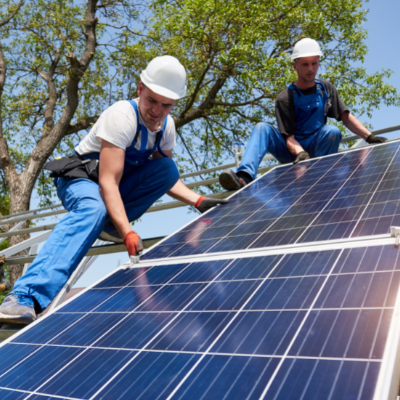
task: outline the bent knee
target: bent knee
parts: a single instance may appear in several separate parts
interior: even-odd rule
[[[256,124],[252,132],[252,136],[257,136],[268,135],[272,135],[275,133],[275,129],[271,124],[263,122],[261,122]]]
[[[172,183],[172,186],[178,181],[179,177],[179,172],[177,167],[175,163],[171,158],[167,157],[162,157],[164,158],[160,158],[156,159],[158,164],[159,173],[163,175],[166,180],[171,183]]]
[[[107,214],[107,210],[105,205],[102,199],[86,199],[81,201],[79,207],[77,211],[83,214],[87,218],[91,220],[101,221],[106,219]]]
[[[342,134],[339,128],[338,128],[334,126],[329,128],[328,134],[331,139],[339,139],[339,141],[342,137]]]

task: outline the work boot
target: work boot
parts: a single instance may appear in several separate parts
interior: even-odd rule
[[[229,191],[234,190],[238,190],[242,188],[247,185],[248,182],[241,176],[237,175],[240,173],[235,173],[230,169],[226,169],[220,174],[219,178],[219,182],[224,189]],[[251,181],[251,177],[249,176],[250,177],[250,181]]]
[[[21,297],[12,294],[8,294],[0,307],[0,323],[28,325],[36,320],[36,313],[33,307],[29,306],[26,300]]]
[[[122,244],[124,243],[117,230],[114,230],[110,232],[103,230],[99,236],[99,240],[100,239],[104,241],[113,242],[118,244]]]

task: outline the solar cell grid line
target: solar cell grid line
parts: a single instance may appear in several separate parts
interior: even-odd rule
[[[125,398],[124,393],[135,393],[135,398],[166,398],[170,391],[160,395],[159,383],[171,376],[172,390],[203,355],[203,360],[178,390],[174,398],[184,399],[211,398],[259,398],[303,320],[303,328],[277,374],[268,400],[294,390],[295,395],[284,398],[299,400],[298,393],[305,393],[305,399],[325,399],[323,392],[332,388],[335,399],[345,399],[356,391],[363,394],[363,400],[371,398],[382,357],[387,333],[400,282],[400,266],[398,250],[392,244],[384,246],[354,247],[341,248],[339,244],[329,250],[316,250],[290,254],[262,255],[246,258],[234,257],[216,262],[211,259],[188,266],[168,284],[210,281],[210,286],[184,309],[178,307],[179,316],[167,326],[169,314],[163,311],[164,321],[146,332],[139,326],[146,327],[160,315],[160,309],[150,305],[148,318],[143,319],[146,310],[135,311],[136,317],[143,320],[140,324],[131,324],[130,330],[114,328],[90,350],[90,354],[114,372],[125,365],[133,355],[125,355],[142,350],[143,357],[138,356],[94,399]],[[69,387],[78,388],[82,385],[81,375],[93,368],[93,360],[83,357],[79,361],[72,362],[66,371],[51,381],[37,395],[63,395],[70,398],[89,399],[89,395],[78,394]],[[64,335],[64,340],[47,341],[53,351],[79,351],[93,344],[81,342],[86,324],[81,323],[82,328]],[[226,299],[232,296],[232,282],[239,288],[243,281],[253,280],[263,281],[262,285],[252,286],[241,303],[227,303]],[[96,287],[122,285],[131,282],[134,271],[119,271]],[[41,334],[40,323],[18,337],[19,342],[10,343],[22,350]],[[165,272],[170,268],[160,265],[148,270],[157,271],[165,280],[177,270],[173,264],[170,273]],[[309,387],[315,385],[316,380],[326,385],[311,395]],[[17,375],[22,373],[16,370],[14,374],[0,381],[0,389]],[[0,372],[7,357],[3,345],[0,360]],[[130,338],[132,331],[143,337],[143,343],[139,345],[138,339]],[[349,381],[352,387],[339,396],[337,391],[346,387]],[[143,280],[130,287],[135,290],[143,286]],[[157,275],[150,276],[147,284],[151,287]],[[115,313],[102,312],[103,317],[111,318]],[[68,388],[68,392],[59,392],[63,385]],[[114,361],[116,356],[121,357],[120,365]],[[142,387],[154,389],[152,395]],[[315,305],[305,319],[313,301]],[[153,338],[150,346],[143,345]],[[109,351],[115,356],[104,356]],[[317,298],[323,283],[322,294]],[[79,302],[79,297],[70,303]],[[61,367],[55,364],[54,371]],[[332,379],[337,376],[337,385]]]
[[[73,316],[68,322],[68,326],[65,326],[60,332],[55,335],[52,339],[53,340],[63,333],[68,329],[79,323],[87,314],[83,314],[84,315],[74,320]],[[28,358],[38,352],[43,346],[40,346],[35,350],[27,355],[27,357],[22,359],[17,363],[9,370],[2,373],[0,371],[0,379],[7,373],[12,369],[13,369],[23,362]],[[107,281],[110,277],[110,276],[115,274],[115,271],[114,271],[104,277],[103,280]],[[48,314],[40,319],[40,322],[47,319],[47,318],[51,318],[52,314]],[[21,330],[18,334],[14,335],[12,339],[13,341],[23,333]],[[31,329],[39,323],[39,320],[36,320],[29,328]],[[74,299],[71,299],[62,306],[65,306]],[[3,342],[3,346],[7,341],[7,340]],[[82,291],[82,296],[84,293]],[[1,342],[0,345],[1,348]]]
[[[318,227],[312,227],[311,221],[307,221],[300,233],[302,236],[301,238],[297,238],[291,243],[296,242],[298,243],[303,242],[311,242],[319,240],[323,240],[334,239],[342,237],[348,237],[349,231],[349,227],[351,228],[354,224],[352,214],[351,209],[348,204],[343,204],[343,210],[340,211],[339,218],[335,223],[328,226],[326,221],[319,222],[322,224]],[[311,231],[311,234],[306,235],[308,231],[303,228],[310,230],[310,226],[315,232],[315,229],[319,229],[319,232],[313,236],[313,231]],[[332,199],[328,198],[322,202],[322,209],[326,208],[326,201],[329,201],[330,205],[332,203]],[[365,204],[352,204],[358,207],[358,214],[362,206],[365,206]],[[343,212],[345,215],[350,213],[350,218],[342,218]],[[260,241],[259,245],[265,246],[270,244]],[[342,225],[342,231],[339,231],[336,233],[334,228],[340,228]],[[321,207],[315,215],[322,215]],[[318,236],[321,231],[323,236]],[[376,149],[372,149],[371,155],[373,155],[373,151]],[[269,235],[273,236],[272,231]],[[369,154],[367,159],[371,158]],[[382,170],[381,174],[385,173]],[[356,175],[357,171],[353,174]]]
[[[209,224],[209,217],[219,217],[232,212],[236,207],[242,203],[253,204],[251,197],[250,200],[246,194],[244,197],[241,189],[230,198],[230,203],[229,203],[223,207],[218,207],[208,212],[197,220],[200,223],[201,227],[195,227],[194,230],[191,222],[181,229],[182,233],[188,230],[196,231],[197,230],[204,230],[204,225]],[[271,184],[279,178],[279,183],[284,186],[293,181],[293,177],[282,179],[285,174],[291,173],[290,166],[283,166],[270,171],[266,174],[264,176],[272,179]],[[258,187],[260,181],[256,180],[245,188],[248,193],[250,191],[255,194],[265,187],[264,183],[261,187]],[[316,163],[322,160],[314,160],[308,164],[307,167],[303,167],[303,170],[310,166],[312,166]],[[149,252],[147,252],[140,258],[144,260],[149,258]],[[165,244],[165,239],[157,244],[158,249]],[[232,221],[233,225],[237,223],[237,216],[236,214]],[[178,248],[182,245],[174,246]],[[162,254],[161,256],[156,258],[162,258]],[[172,247],[169,244],[168,247]]]
[[[253,239],[259,237],[261,232],[265,231],[265,224],[268,228],[272,224],[276,223],[276,219],[287,212],[290,207],[290,203],[291,199],[289,198],[289,204],[282,208],[280,213],[276,216],[272,215],[268,215],[262,219],[262,207],[251,215],[245,222],[235,227],[236,230],[226,236],[228,242],[234,240],[229,237],[235,234],[234,233],[243,235],[248,232],[242,230],[247,221],[251,222],[248,224],[250,231],[253,229],[253,236],[243,236],[249,238],[249,243],[247,243],[242,246],[238,246],[239,249],[249,247],[250,243],[254,241]],[[312,176],[304,186],[304,184],[298,185],[301,186],[309,187],[315,184],[315,177],[320,178],[321,172],[317,169],[315,176]],[[216,248],[215,243],[212,243],[213,247],[205,252],[211,252],[219,250],[218,245]],[[330,159],[325,161],[336,164],[338,159]],[[267,203],[261,205],[268,208],[273,200],[265,202]],[[260,223],[256,227],[257,231],[254,231],[255,223],[259,220],[265,221]],[[279,193],[281,197],[280,201],[281,200],[285,200],[285,195],[280,194],[285,192],[283,190]],[[258,192],[262,194],[265,198],[265,191],[269,190],[268,188],[264,190],[264,194],[262,190]],[[217,221],[211,228],[218,225],[220,223]],[[296,202],[299,196],[293,200]],[[174,255],[182,250],[178,250]],[[340,154],[340,158],[344,157]],[[296,184],[292,182],[292,186]],[[205,233],[207,236],[207,229]],[[270,219],[266,220],[269,216]],[[261,218],[259,217],[261,212]],[[302,177],[306,175],[305,173]],[[318,168],[319,164],[316,167]]]
[[[74,362],[92,348],[95,343],[99,341],[110,331],[120,324],[132,313],[143,304],[139,302],[138,306],[127,315],[118,322],[117,321],[115,326],[111,327],[93,343],[66,363],[66,365],[49,378],[33,391],[31,395],[30,395],[25,399],[31,399],[34,395],[38,393],[41,388],[43,387],[58,375],[72,363]],[[125,367],[137,357],[141,353],[140,349],[131,359],[125,366]],[[176,274],[169,280],[171,280],[177,275],[178,275],[183,271],[181,271]],[[108,299],[101,303],[99,307],[107,301],[110,299]],[[183,269],[184,271],[189,265],[185,265]],[[167,326],[173,322],[173,319],[166,325]],[[153,295],[157,293],[161,288],[155,291]],[[138,280],[142,274],[144,273],[139,273]],[[147,298],[144,302],[144,303],[150,299]],[[96,395],[94,395],[90,398],[92,398]],[[196,294],[199,295],[201,292]],[[229,264],[225,267],[229,266]],[[202,289],[205,290],[205,288]]]
[[[314,185],[309,188],[304,194],[304,195],[299,198],[291,207],[295,207],[297,203],[300,203],[314,187],[316,187],[321,180],[324,180],[325,176],[329,174],[333,170],[334,170],[336,165],[340,165],[343,160],[345,157],[338,159],[336,163],[332,167],[332,168],[324,173],[314,184]],[[278,223],[279,220],[285,216],[286,212],[285,212],[275,220],[263,233],[270,230],[274,225]],[[261,235],[251,243],[247,248],[252,248],[258,240],[261,240]],[[333,189],[337,193],[346,182],[352,177],[352,173],[341,186],[337,189]],[[304,232],[303,231],[294,243],[297,243],[302,236],[303,236]],[[361,162],[366,158],[367,158],[370,152],[365,152],[364,157]],[[320,213],[327,207],[325,206],[314,219],[315,220]],[[358,167],[357,166],[353,173],[356,172]],[[288,211],[291,209],[289,207]],[[313,223],[311,221],[310,225]]]
[[[129,363],[128,363],[112,378],[101,388],[88,400],[92,400],[96,398],[96,396],[100,394],[111,382],[118,375],[127,367],[128,367]],[[167,328],[169,324],[164,328],[158,334],[143,347],[143,349],[145,349]],[[268,274],[267,276],[269,276],[272,272],[279,264],[283,257],[279,257],[275,265]],[[195,297],[192,301],[190,301],[184,309],[184,310],[189,307],[192,303],[196,301],[196,298],[200,296],[202,294],[200,293],[199,295]],[[226,269],[235,261],[233,259],[232,262],[227,265],[224,269],[212,282],[216,280],[219,275],[223,274]],[[228,321],[228,325],[224,328],[222,332],[224,332],[230,324]],[[264,280],[263,279],[257,287],[261,286]],[[204,291],[206,290],[208,286],[204,289]],[[134,358],[130,361],[131,363],[134,359]],[[171,394],[168,398],[168,400],[171,396]],[[217,336],[220,337],[221,334]],[[200,357],[201,361],[202,357]],[[234,319],[235,317],[231,318]],[[172,319],[171,324],[173,321]]]
[[[380,171],[379,178],[374,184],[372,188],[371,192],[368,193],[368,197],[366,200],[366,204],[359,208],[359,215],[356,214],[356,221],[353,225],[355,226],[350,226],[351,230],[349,233],[348,237],[353,237],[355,231],[357,227],[368,207],[373,197],[377,191],[379,187],[384,180],[385,176],[390,168],[392,164],[395,160],[399,150],[398,144],[392,151],[393,153],[389,162],[381,163],[382,170]],[[329,206],[333,202],[335,201],[336,193],[332,198],[318,214],[309,225],[307,228],[295,242],[298,243],[313,240],[318,240],[318,238],[314,237],[310,234],[309,230],[312,229],[313,224]],[[389,232],[390,224],[384,227],[380,233],[385,233]],[[370,154],[373,156],[380,151],[382,152],[382,148],[373,148],[377,151]],[[341,188],[345,186],[348,181],[351,181],[351,175],[345,182]],[[301,239],[305,236],[308,238],[304,240]],[[355,175],[357,172],[355,170]],[[361,236],[362,234],[358,235]]]
[[[65,325],[68,321],[68,326],[62,326],[61,331],[56,334],[51,340],[54,340],[61,335],[66,331],[80,322],[89,314],[87,313],[83,313],[83,316],[74,320],[73,316],[69,315],[67,320],[63,321]],[[9,370],[2,373],[0,373],[0,379],[6,374],[29,358],[42,349],[44,345],[40,346],[26,357],[16,364]],[[127,285],[131,284],[135,280],[140,278],[144,271],[133,271],[135,276],[128,279]],[[100,307],[106,302],[113,298],[116,294],[124,289],[124,286],[118,290],[113,293],[106,299],[98,304],[97,307]],[[105,277],[103,281],[115,281],[115,275],[119,272],[123,272],[120,270],[116,273],[112,273]],[[57,319],[58,315],[54,313],[51,317],[50,315],[44,317],[50,320],[52,317]],[[15,336],[18,336],[12,339],[13,343],[19,337],[20,337],[21,332]],[[64,308],[68,307],[68,303],[72,302],[72,298],[69,302],[65,303],[62,307]],[[85,293],[82,293],[82,298],[84,298]],[[191,264],[183,264],[187,267]],[[144,270],[149,270],[152,268],[147,268]],[[120,324],[123,321],[119,321]],[[178,274],[182,272],[181,270]]]
[[[71,361],[66,364],[61,370],[59,370],[57,374],[54,375],[57,375],[61,372],[66,368],[73,362],[81,355],[84,353],[81,353]],[[53,376],[50,378],[36,389],[33,393],[37,393],[40,388],[42,387],[53,378],[55,377]],[[90,348],[106,334],[107,334],[108,331],[98,339],[92,345],[88,347],[88,349]],[[131,362],[139,355],[142,350],[140,350],[132,359],[130,362]],[[223,272],[227,267],[231,263],[227,263],[229,264],[219,273],[223,273]],[[201,294],[201,292],[197,294],[197,295],[187,306],[199,295]],[[171,323],[173,322],[173,318],[167,325],[168,327],[169,323]],[[235,260],[231,260],[232,263]],[[205,290],[207,287],[207,286],[203,289]],[[158,333],[160,334],[162,331]],[[140,303],[139,306],[137,307],[140,307]],[[135,310],[131,311],[134,312],[134,311]],[[86,350],[82,351],[85,352],[85,351]],[[164,329],[166,328],[165,326]]]
[[[309,164],[301,165],[294,171],[289,167],[285,173],[289,172],[294,175],[284,182],[270,189],[270,182],[266,185],[257,181],[250,185],[245,187],[242,192],[235,194],[230,200],[230,204],[219,207],[198,220],[181,231],[157,245],[153,252],[151,250],[141,257],[141,260],[152,259],[151,254],[155,253],[154,258],[161,258],[182,255],[187,247],[186,254],[191,254],[192,249],[191,246],[195,244],[193,254],[197,253],[209,252],[225,237],[230,237],[232,232],[234,233],[242,229],[247,221],[250,221],[252,216],[256,216],[259,211],[274,202],[274,198],[280,194],[285,192],[291,185],[295,185],[297,181],[302,180],[297,187],[310,187],[315,183],[315,179],[320,177],[320,171],[316,168],[320,165],[337,163],[337,159],[319,159]],[[246,248],[249,243],[252,242],[256,232],[250,232],[254,235],[246,235],[246,231],[241,231],[240,239],[247,240],[248,243],[242,243],[236,248],[241,249]],[[236,211],[243,205],[250,205],[251,212],[246,213],[241,211],[239,215]],[[287,211],[288,205],[283,204],[281,211],[277,216],[271,215],[269,221],[272,222],[283,212]],[[249,224],[250,231],[255,225],[252,220]],[[216,216],[216,220],[210,222],[209,216]],[[257,232],[262,232],[261,226],[266,224],[264,220]],[[257,196],[261,196],[260,204],[257,203]],[[196,241],[203,235],[206,239]],[[221,212],[224,218],[217,218]],[[184,247],[189,238],[190,244]],[[251,207],[254,203],[257,207]],[[341,153],[340,158],[344,157]],[[300,196],[294,195],[295,198]],[[264,177],[268,177],[267,173]],[[249,194],[252,195],[249,199]]]
[[[385,231],[385,226],[395,225],[400,223],[400,212],[398,199],[400,194],[400,182],[398,178],[400,173],[400,163],[398,159],[398,152],[393,157],[392,161],[386,170],[384,176],[379,183],[368,202],[351,234],[351,237],[362,236],[366,233],[369,234],[378,234]],[[367,223],[373,220],[375,223]]]
[[[266,386],[260,398],[261,399],[265,398],[267,393],[279,371],[284,361],[295,341],[300,332],[304,325],[307,318],[311,312],[311,311],[327,282],[327,280],[321,285],[320,289],[312,303],[305,317],[300,325],[297,330],[296,333],[291,341],[279,363]],[[330,270],[328,274],[327,278],[331,275],[339,259],[342,254],[343,250],[342,250],[339,255],[336,261]]]
[[[221,207],[184,228],[179,232],[167,238],[144,256],[142,260],[158,258],[179,257],[184,255],[208,253],[210,254],[233,249],[258,248],[294,243],[307,228],[307,233],[297,243],[337,239],[347,237],[367,203],[369,194],[374,190],[384,174],[390,161],[399,146],[399,142],[382,145],[327,157],[324,162],[345,156],[345,164],[331,168],[332,174],[329,181],[310,190],[311,200],[306,196],[300,200],[294,197],[286,197],[281,190],[279,201],[271,200],[275,195],[280,185],[264,187],[263,178],[253,183],[258,185],[253,189],[246,187],[236,196],[232,197],[232,204]],[[370,154],[367,159],[374,161],[369,165],[364,165],[356,171],[352,177],[339,192],[340,198],[336,196],[332,202],[332,196],[336,194],[350,173],[354,172],[351,166],[360,166],[360,158],[363,159],[366,152]],[[356,193],[351,196],[342,194],[349,186]],[[315,222],[316,226],[310,227],[310,223],[318,213],[322,219]],[[258,238],[263,231],[266,231],[256,244],[249,247],[254,238]],[[320,213],[328,201],[331,201],[325,211]],[[253,206],[250,213],[246,213],[248,205]],[[311,177],[310,184],[315,183],[315,178]],[[292,174],[295,167],[288,167]],[[302,181],[295,190],[302,188]],[[325,189],[331,184],[331,192]],[[307,188],[308,179],[303,179]],[[273,222],[275,227],[268,228]],[[398,214],[400,220],[400,205]],[[293,206],[295,200],[298,205]],[[275,221],[280,217],[280,221]],[[328,217],[329,221],[324,221]]]

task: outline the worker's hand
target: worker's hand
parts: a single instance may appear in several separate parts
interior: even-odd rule
[[[386,138],[382,137],[378,137],[372,134],[371,134],[365,139],[368,144],[383,143],[384,143],[388,140]]]
[[[143,252],[143,243],[139,235],[137,235],[134,231],[130,231],[125,235],[124,240],[124,244],[130,256],[137,256],[142,250]]]
[[[202,213],[203,213],[219,204],[224,204],[229,202],[229,200],[225,199],[220,199],[208,198],[204,196],[200,196],[198,200],[197,200],[195,204],[195,208],[197,209]]]
[[[309,153],[305,151],[300,151],[302,152],[298,153],[296,158],[293,162],[294,165],[300,162],[301,161],[310,159],[310,157]]]

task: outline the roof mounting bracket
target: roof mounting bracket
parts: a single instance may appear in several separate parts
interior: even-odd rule
[[[135,266],[135,264],[139,264],[140,260],[141,259],[137,256],[130,256],[130,262],[125,264],[124,266],[124,270],[126,270],[130,268]]]
[[[390,233],[391,237],[395,237],[395,247],[399,247],[400,237],[400,227],[396,227],[392,226],[391,228],[390,226]]]

